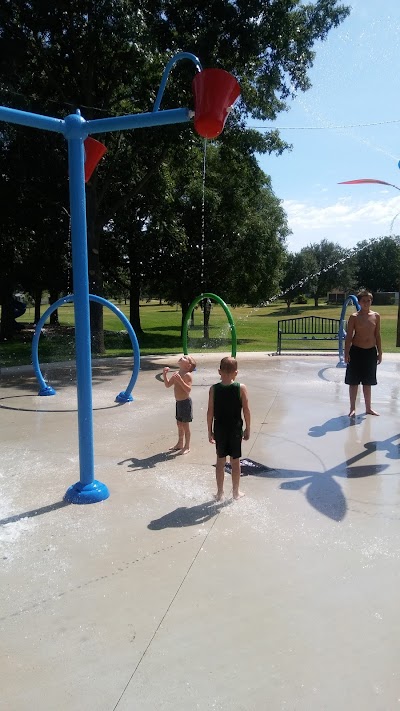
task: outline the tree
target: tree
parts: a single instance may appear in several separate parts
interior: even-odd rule
[[[283,275],[281,286],[281,290],[283,293],[283,297],[289,313],[291,304],[303,289],[305,282],[305,275],[307,272],[304,256],[300,253],[295,254],[291,253],[287,253],[282,269]]]
[[[307,279],[308,289],[314,299],[315,308],[317,307],[319,298],[326,296],[327,292],[338,286],[348,284],[351,278],[351,266],[348,260],[349,252],[339,245],[324,239],[319,243],[313,244],[306,247],[301,250],[301,254],[308,263],[311,273]]]
[[[67,245],[69,228],[68,193],[65,173],[60,170],[62,139],[54,133],[47,137],[45,152],[38,131],[29,135],[18,127],[13,127],[3,134],[3,144],[0,153],[0,162],[2,201],[2,222],[0,234],[0,248],[2,252],[0,263],[0,279],[2,286],[0,300],[3,304],[2,313],[2,337],[12,337],[13,323],[10,332],[7,305],[13,292],[19,287],[28,293],[40,304],[40,295],[43,289],[62,290],[67,286]],[[41,160],[37,160],[39,147],[43,154]]]
[[[80,106],[86,119],[151,110],[162,70],[171,54],[183,49],[198,54],[204,66],[220,66],[236,74],[242,86],[241,101],[229,120],[232,128],[229,140],[250,152],[282,152],[286,146],[275,130],[257,139],[245,126],[246,117],[272,119],[285,108],[287,99],[296,92],[306,90],[309,85],[307,73],[313,62],[315,41],[321,40],[348,15],[349,10],[334,0],[320,0],[304,5],[298,0],[245,1],[217,0],[187,5],[179,0],[101,0],[72,0],[56,4],[46,0],[33,4],[24,0],[6,0],[0,7],[0,99],[17,107],[58,116],[73,112]],[[90,291],[102,294],[101,249],[103,238],[111,221],[117,221],[134,193],[138,210],[149,184],[147,176],[160,169],[167,146],[175,145],[178,151],[190,144],[191,127],[178,126],[165,129],[110,134],[104,137],[109,152],[100,169],[87,186],[88,237]],[[164,106],[191,106],[190,90],[193,67],[183,62],[167,85]],[[103,351],[102,310],[97,304],[92,306],[92,330],[94,351]],[[45,138],[41,135],[41,149],[33,159],[40,165]],[[7,129],[12,141],[12,131]]]
[[[400,238],[396,236],[391,237],[384,237],[378,240],[372,241],[363,241],[357,244],[354,258],[356,283],[360,286],[363,285],[371,291],[399,291],[400,267]]]
[[[272,192],[269,181],[252,156],[246,156],[222,144],[207,147],[205,183],[203,187],[201,168],[203,158],[200,146],[192,147],[189,161],[176,167],[170,178],[173,183],[172,204],[167,207],[174,213],[174,233],[169,232],[170,221],[164,219],[163,210],[159,213],[158,220],[149,220],[146,233],[150,241],[161,238],[161,250],[152,262],[153,286],[161,285],[164,297],[181,304],[183,318],[192,299],[205,291],[213,291],[231,304],[248,303],[254,305],[272,295],[278,286],[283,255],[283,245],[287,232],[286,218],[280,202]],[[205,198],[203,215],[203,188]],[[168,231],[168,240],[163,238]]]
[[[356,251],[354,258],[356,277],[358,286],[362,285],[372,291],[398,291],[400,278],[400,238],[397,236],[389,236],[373,241],[363,241],[357,244]],[[400,348],[400,304],[399,306],[397,322],[396,342],[396,346]]]

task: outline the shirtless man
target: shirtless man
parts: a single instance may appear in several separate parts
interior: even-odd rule
[[[358,390],[358,385],[362,382],[366,409],[366,413],[372,415],[379,415],[371,408],[371,386],[377,384],[376,375],[377,364],[382,362],[382,350],[380,328],[380,315],[371,310],[372,294],[367,291],[362,291],[357,295],[361,310],[351,315],[349,319],[345,343],[345,362],[347,363],[345,383],[349,385],[350,407],[349,417],[354,417]]]
[[[178,452],[183,455],[190,451],[190,423],[192,420],[192,402],[190,395],[192,384],[192,372],[196,367],[196,362],[190,355],[184,355],[178,360],[179,370],[168,377],[169,367],[163,368],[164,383],[167,388],[174,386],[174,392],[176,403],[176,418],[178,430],[178,441],[176,445],[170,448],[170,451]]]

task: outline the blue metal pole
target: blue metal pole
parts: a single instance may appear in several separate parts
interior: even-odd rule
[[[339,361],[336,367],[341,368],[347,367],[344,358],[344,350],[343,343],[346,333],[344,328],[344,324],[346,311],[348,305],[352,302],[357,311],[360,311],[360,305],[356,296],[354,295],[349,295],[345,300],[342,306],[339,327]]]
[[[86,202],[84,172],[84,148],[83,143],[85,130],[82,125],[84,121],[79,114],[66,117],[66,135],[68,142],[70,210],[71,218],[72,252],[74,298],[78,411],[80,481],[70,487],[65,494],[65,499],[73,503],[92,503],[108,498],[109,492],[106,486],[94,479],[94,459],[92,397],[91,342],[89,300],[88,259],[86,221]]]
[[[140,114],[131,114],[127,115],[101,119],[96,119],[87,121],[85,127],[88,134],[109,132],[117,130],[123,130],[166,125],[191,121],[192,115],[186,107],[181,109],[174,109],[156,112],[151,112]]]
[[[6,107],[0,107],[0,120],[12,123],[55,132],[63,133],[65,126],[64,120],[23,111]]]

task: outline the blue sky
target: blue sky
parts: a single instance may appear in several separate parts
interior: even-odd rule
[[[273,189],[283,203],[292,232],[287,241],[289,251],[296,252],[306,245],[320,242],[324,238],[346,247],[353,247],[361,240],[390,234],[392,221],[400,211],[400,193],[393,188],[380,185],[338,186],[339,181],[361,178],[376,178],[400,186],[400,171],[398,165],[400,158],[400,0],[343,0],[352,7],[350,16],[337,28],[331,31],[326,41],[316,45],[316,58],[310,74],[312,88],[292,101],[288,112],[280,115],[276,121],[259,125],[281,128],[281,136],[293,145],[293,150],[279,157],[261,156],[259,160],[261,168],[271,176]],[[400,215],[394,220],[392,234],[400,234]],[[378,124],[364,127],[357,124]],[[303,127],[316,127],[308,131]]]

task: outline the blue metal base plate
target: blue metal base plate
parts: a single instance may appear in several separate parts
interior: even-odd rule
[[[115,398],[116,402],[124,403],[133,401],[133,397],[131,394],[127,395],[125,391],[121,391]]]
[[[67,489],[64,500],[70,503],[81,504],[88,504],[102,501],[108,498],[110,494],[106,485],[94,479],[90,484],[84,485],[78,482]]]
[[[46,386],[46,387],[41,389],[38,394],[40,396],[51,396],[56,394],[56,391],[50,386]]]

